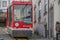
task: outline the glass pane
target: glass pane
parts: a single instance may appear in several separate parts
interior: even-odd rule
[[[11,22],[12,18],[12,17],[11,13],[12,15],[11,7],[9,7],[8,12],[8,19],[9,17],[8,21]]]
[[[30,23],[32,19],[32,12],[31,5],[14,5],[14,20],[17,21],[23,21],[27,23]]]

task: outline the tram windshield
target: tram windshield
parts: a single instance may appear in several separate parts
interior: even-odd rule
[[[29,5],[25,4],[27,5],[14,5],[14,20],[17,21],[21,21],[29,23],[32,21],[32,7],[33,6]]]

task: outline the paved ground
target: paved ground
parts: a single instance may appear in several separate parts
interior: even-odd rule
[[[15,39],[10,36],[9,35],[6,28],[4,27],[0,27],[0,38],[3,38],[5,40],[17,40]],[[28,40],[49,40],[49,39],[45,38],[41,38],[40,36],[35,35],[30,39]],[[24,39],[18,39],[21,40],[27,40],[23,38]],[[53,40],[51,38],[50,40]]]

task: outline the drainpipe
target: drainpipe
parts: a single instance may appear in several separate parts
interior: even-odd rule
[[[48,28],[47,26],[48,34],[48,38],[51,38],[50,31],[50,24],[49,20],[50,20],[49,8],[49,0],[47,0],[48,4],[48,12],[47,10],[48,16]]]

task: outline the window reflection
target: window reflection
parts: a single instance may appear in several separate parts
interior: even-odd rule
[[[31,5],[14,5],[14,20],[17,21],[23,21],[27,23],[30,23],[32,20],[32,9]]]

